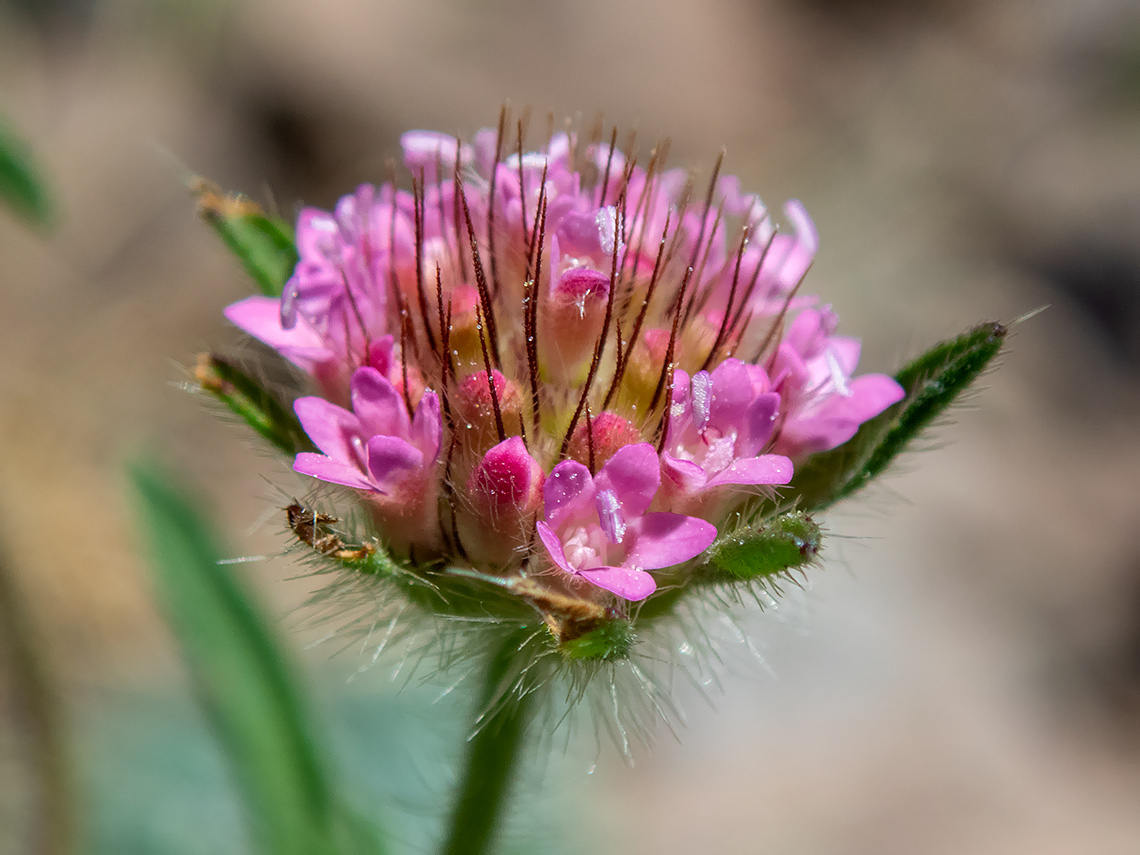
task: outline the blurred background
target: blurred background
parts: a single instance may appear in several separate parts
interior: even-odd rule
[[[1140,6],[1129,0],[754,0],[585,0],[573,3],[327,0],[0,0],[0,113],[31,145],[57,203],[57,228],[41,234],[0,213],[0,542],[27,624],[20,633],[44,658],[54,706],[32,710],[14,676],[18,650],[0,650],[0,852],[29,853],[45,833],[36,775],[44,724],[56,715],[69,739],[81,852],[246,852],[234,796],[153,602],[132,525],[122,463],[145,448],[157,449],[193,478],[236,556],[267,557],[242,564],[316,688],[341,756],[363,793],[400,795],[390,811],[410,851],[427,851],[446,794],[466,708],[458,691],[433,704],[439,685],[389,680],[393,660],[368,668],[352,650],[334,657],[296,609],[313,585],[283,558],[282,496],[303,490],[285,466],[256,451],[246,434],[178,387],[195,352],[239,342],[220,309],[250,291],[242,272],[196,215],[183,181],[192,170],[290,215],[299,203],[327,206],[362,181],[382,181],[405,128],[468,134],[496,121],[501,102],[637,128],[642,140],[671,136],[671,164],[706,170],[725,145],[726,167],[773,206],[797,196],[816,220],[822,243],[807,289],[833,300],[846,332],[864,339],[863,371],[883,370],[980,320],[1010,320],[1048,303],[1048,310],[1015,328],[1004,363],[973,402],[879,488],[829,516],[826,567],[776,610],[744,617],[761,658],[730,649],[718,685],[681,694],[689,724],[626,766],[613,746],[582,731],[537,770],[516,825],[545,851],[787,853],[1140,853],[1140,163]]]

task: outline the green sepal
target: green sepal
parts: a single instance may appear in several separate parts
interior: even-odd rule
[[[228,361],[216,355],[205,353],[200,355],[192,378],[197,386],[217,399],[277,449],[291,456],[303,451],[316,451],[316,447],[305,433],[296,415],[289,411],[267,390],[257,381]]]
[[[254,280],[263,296],[279,297],[299,260],[293,228],[283,219],[266,214],[259,206],[244,197],[233,195],[222,195],[216,186],[198,178],[191,187],[198,197],[199,214],[214,230]]]
[[[228,759],[245,802],[258,850],[269,855],[362,855],[387,851],[375,828],[344,804],[330,781],[301,692],[268,627],[267,622],[229,567],[221,563],[222,553],[201,515],[182,489],[153,465],[137,464],[131,470],[140,520],[153,560],[155,584],[184,657],[200,701]]]
[[[821,545],[821,530],[808,514],[800,511],[792,511],[763,522],[753,527],[744,526],[717,539],[706,553],[709,571],[703,577],[702,581],[749,581],[773,576],[791,569],[806,566],[815,560]]]
[[[1001,350],[1009,329],[998,321],[979,324],[956,338],[941,342],[902,368],[895,377],[905,391],[904,399],[863,424],[851,440],[835,449],[815,454],[797,468],[792,481],[785,494],[796,499],[799,505],[809,511],[819,511],[856,492],[876,477],[955,401],[959,398],[990,365]]]
[[[12,212],[27,224],[42,229],[49,228],[53,219],[53,205],[46,189],[33,163],[32,155],[27,145],[15,136],[1,119],[0,122],[0,201],[6,204]]]
[[[569,659],[592,661],[614,661],[627,658],[635,639],[632,622],[622,618],[606,619],[593,629],[576,638],[562,642],[559,648],[561,653]]]

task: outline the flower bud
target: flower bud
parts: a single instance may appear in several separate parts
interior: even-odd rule
[[[668,350],[670,331],[662,328],[648,328],[643,331],[635,343],[626,366],[619,400],[630,410],[640,413],[647,412],[662,373],[662,369]]]
[[[642,440],[640,432],[634,424],[627,419],[610,411],[603,411],[589,421],[590,434],[587,434],[587,419],[579,420],[566,451],[570,458],[586,465],[593,463],[594,468],[601,467],[621,448],[627,445],[635,444]]]
[[[534,524],[534,515],[542,505],[545,476],[542,466],[529,454],[521,437],[513,436],[491,448],[472,472],[467,482],[468,513],[464,514],[461,535],[469,556],[479,564],[487,563],[499,567],[506,565],[516,555],[526,550]]]
[[[454,288],[451,295],[451,305],[452,321],[450,326],[448,343],[455,366],[460,375],[483,365],[480,340],[478,310],[479,296],[476,287],[468,285],[461,285]]]
[[[603,324],[610,287],[609,275],[588,267],[573,267],[563,273],[554,284],[545,303],[539,341],[541,363],[544,377],[556,382],[579,383],[584,380]]]
[[[491,379],[494,385],[494,394],[488,379],[487,371],[483,370],[469,375],[459,385],[456,395],[455,404],[458,421],[456,426],[463,447],[480,453],[504,437],[516,435],[519,430],[522,401],[521,391],[517,383],[508,379],[499,370],[492,370]]]

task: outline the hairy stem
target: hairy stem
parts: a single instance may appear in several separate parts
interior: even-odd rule
[[[525,686],[515,688],[515,683],[521,678],[520,651],[531,632],[512,632],[492,651],[487,664],[462,774],[455,796],[447,839],[441,851],[445,855],[482,855],[491,851],[517,771],[533,699]]]

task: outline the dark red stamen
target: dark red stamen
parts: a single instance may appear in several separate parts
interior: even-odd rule
[[[457,139],[453,177],[453,219],[455,234],[455,244],[460,272],[461,281],[467,281],[467,271],[465,257],[460,248],[464,245],[460,213],[460,203],[462,180],[460,173],[461,164],[460,153],[462,146],[462,141]]]
[[[588,448],[588,468],[592,476],[596,473],[596,469],[594,439],[592,424],[592,416],[590,407],[587,405],[585,410],[586,420],[587,450]]]
[[[617,132],[616,125],[612,130],[611,137],[600,195],[598,203],[599,207],[604,207],[607,193],[612,160],[616,146]]]
[[[726,151],[722,149],[715,163],[710,180],[700,221],[700,226],[695,244],[687,266],[691,271],[697,267],[697,259],[701,251],[707,225],[708,215],[711,210],[716,188],[716,184]],[[680,294],[678,294],[677,301],[679,306]]]
[[[492,404],[499,442],[505,441],[506,437],[500,404],[494,376],[491,366],[486,339],[484,333],[483,317],[479,306],[476,306],[476,323],[487,380],[488,388]]]
[[[402,375],[403,396],[408,414],[410,418],[414,417],[414,411],[410,396],[408,377],[408,366],[406,346],[407,330],[410,325],[410,319],[405,317],[404,321],[401,325],[400,330],[401,367]]]
[[[495,152],[490,179],[487,208],[487,242],[490,264],[492,294],[497,297],[500,290],[500,285],[498,276],[497,257],[495,250],[495,233],[494,229],[495,205],[499,163],[502,156],[502,147],[505,134],[508,115],[508,108],[505,103],[501,108],[495,146]]]
[[[497,330],[491,296],[488,286],[466,197],[461,181],[458,189],[468,233],[477,287],[484,316],[486,320],[491,352],[496,367],[501,367],[501,360],[499,351]]]
[[[540,393],[538,351],[537,346],[538,306],[547,210],[547,203],[545,185],[546,168],[544,167],[542,188],[540,192],[535,228],[531,235],[537,235],[536,243],[532,248],[535,254],[534,277],[528,276],[529,288],[529,302],[526,306],[524,330],[527,339],[526,347],[532,402],[532,418],[536,433],[540,426]]]
[[[694,269],[687,268],[678,293],[679,298],[676,303],[677,307],[673,314],[673,319],[670,336],[660,376],[653,397],[649,406],[649,413],[655,409],[668,379],[669,386],[672,387],[673,361],[680,320],[680,308]],[[667,419],[670,402],[667,401],[665,418]]]
[[[526,201],[526,189],[523,162],[524,153],[523,148],[524,136],[522,119],[520,118],[517,124],[517,145],[518,167],[519,190],[520,208],[521,212],[520,221],[522,232],[523,245],[529,245],[530,241],[527,226]]]
[[[740,303],[730,325],[734,330],[739,323],[742,315],[751,300],[767,257],[776,236],[778,229],[770,236],[763,249],[749,284],[743,295]]]
[[[699,370],[707,370],[724,341],[727,333],[729,320],[733,308],[733,304],[738,284],[742,260],[751,232],[751,226],[747,225],[742,229],[742,235],[735,261],[734,273],[722,319],[717,335],[709,352]]]
[[[646,292],[641,309],[635,321],[622,363],[627,364],[631,353],[637,342],[663,267],[662,261],[665,254],[672,211],[668,211],[666,216],[666,220],[652,274]]]
[[[423,262],[422,254],[423,246],[425,190],[423,169],[421,169],[418,181],[413,177],[413,189],[416,277],[418,302],[422,322],[430,351],[436,352],[436,338],[429,319],[429,311],[422,270]]]

